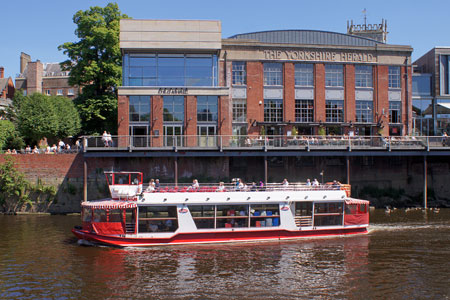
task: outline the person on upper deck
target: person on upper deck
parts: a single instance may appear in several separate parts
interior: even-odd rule
[[[306,182],[306,186],[311,186],[311,182],[309,178],[308,178]]]
[[[253,181],[250,189],[250,191],[257,191],[258,190],[257,187],[256,183],[254,182]]]
[[[148,192],[153,192],[155,189],[155,184],[154,179],[151,179],[149,182],[149,184],[146,190]]]
[[[199,188],[199,184],[197,179],[194,179],[193,181],[192,188],[197,189]]]
[[[160,184],[159,179],[156,179],[155,182],[155,186],[154,184],[155,189],[159,189],[160,188]]]
[[[220,182],[218,187],[216,191],[219,192],[225,191],[226,190],[224,184],[224,182]]]
[[[312,186],[319,186],[319,183],[317,179],[314,179],[312,183]]]
[[[282,181],[284,182],[281,184],[285,187],[289,186],[289,183],[286,178]]]

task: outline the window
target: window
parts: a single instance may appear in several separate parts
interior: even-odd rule
[[[210,228],[215,228],[215,206],[213,205],[189,205],[188,207],[193,219],[197,229]]]
[[[250,227],[266,227],[279,226],[279,204],[254,204],[256,205],[251,205],[250,209],[250,216],[251,214],[250,223]]]
[[[326,122],[343,122],[344,120],[344,101],[342,100],[326,100]]]
[[[314,108],[314,101],[312,100],[295,100],[295,122],[313,122]]]
[[[232,128],[232,132],[233,136],[246,136],[247,134],[247,124],[239,125],[237,125],[233,124]]]
[[[197,121],[200,122],[217,122],[218,118],[218,97],[216,96],[197,96]]]
[[[283,100],[281,99],[265,99],[264,102],[264,121],[267,122],[282,122],[283,120]]]
[[[357,100],[356,103],[356,122],[370,123],[373,122],[373,101],[365,101]]]
[[[389,75],[388,73],[389,88],[401,88],[400,73],[400,67],[396,66],[389,66]]]
[[[93,212],[94,212],[93,217],[93,222],[107,222],[107,214],[105,209],[94,209]]]
[[[431,86],[432,78],[431,74],[414,74],[412,78],[412,90],[413,96],[431,96]]]
[[[218,228],[245,227],[248,227],[249,209],[249,205],[217,205],[216,217],[217,221],[216,226]]]
[[[57,91],[57,95],[63,95],[63,90],[62,89],[58,89]]]
[[[48,89],[45,91],[46,95],[51,95],[51,93],[50,89]]]
[[[246,63],[244,62],[232,62],[232,84],[235,85],[246,85]]]
[[[74,90],[72,89],[68,89],[68,96],[70,96],[74,95]]]
[[[264,63],[264,85],[267,86],[281,86],[283,81],[282,72],[282,64],[280,63]]]
[[[247,105],[245,99],[233,99],[232,105],[233,121],[234,122],[242,122],[242,123],[246,122]]]
[[[401,123],[401,102],[399,101],[389,101],[389,122],[392,123]]]
[[[344,83],[343,76],[343,65],[325,65],[325,85],[328,87],[343,87]]]
[[[356,65],[355,68],[355,86],[358,87],[373,87],[373,81],[372,77],[373,73],[372,72],[372,66],[364,65]]]
[[[314,226],[331,226],[342,225],[343,203],[339,202],[340,203],[314,203]]]
[[[164,122],[183,122],[184,120],[184,96],[164,96],[163,99],[163,118]]]
[[[150,96],[130,96],[129,99],[129,117],[131,122],[148,122],[150,119]]]
[[[311,64],[295,64],[295,86],[312,87],[314,84],[314,78],[313,65]]]
[[[124,54],[124,86],[217,86],[217,55],[201,54]]]
[[[178,229],[177,212],[177,206],[140,206],[139,209],[139,232],[173,232]]]

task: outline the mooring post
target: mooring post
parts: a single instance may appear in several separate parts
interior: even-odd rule
[[[423,165],[423,178],[424,176],[423,185],[424,183],[423,190],[424,188],[423,193],[424,208],[427,209],[427,158],[424,154]]]
[[[349,156],[347,156],[346,159],[346,174],[347,184],[350,185],[350,167]]]
[[[175,185],[177,188],[178,184],[178,158],[176,155],[174,158],[174,173]]]
[[[87,166],[87,161],[88,160],[84,159],[84,164],[83,164],[84,169],[83,176],[83,185],[84,195],[83,199],[85,203],[87,200],[87,173],[88,175]]]
[[[264,156],[264,178],[265,184],[267,187],[268,179],[268,167],[267,156]]]

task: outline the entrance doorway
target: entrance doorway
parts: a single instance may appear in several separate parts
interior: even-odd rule
[[[217,146],[216,127],[215,125],[199,125],[197,128],[197,133],[199,137],[198,142],[198,146],[203,147],[215,147]]]
[[[148,139],[149,126],[147,125],[130,125],[130,133],[132,140],[131,140],[133,148],[134,147],[149,147],[149,137]]]
[[[172,147],[176,146],[178,147],[182,147],[183,145],[182,134],[183,136],[183,129],[182,125],[165,125],[163,126],[164,134],[164,146]]]

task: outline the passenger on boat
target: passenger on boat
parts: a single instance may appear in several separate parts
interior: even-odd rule
[[[238,179],[237,188],[242,190],[242,188],[243,190],[245,186],[244,185],[244,184],[241,179]]]
[[[156,190],[160,188],[160,184],[159,179],[156,179],[155,182],[155,186],[154,184],[155,190]]]
[[[250,190],[251,191],[257,191],[257,186],[255,182],[252,182],[252,184]]]
[[[194,179],[192,184],[190,188],[191,189],[195,190],[199,188],[199,184],[197,179]]]
[[[151,179],[149,182],[149,184],[146,190],[148,192],[153,192],[155,189],[155,184],[154,179]]]
[[[340,188],[340,184],[341,186],[340,182],[339,182],[335,180],[334,179],[332,186],[335,188],[333,189],[338,189],[339,191]]]
[[[319,186],[319,183],[317,179],[314,179],[312,183],[312,186]]]
[[[220,182],[218,188],[217,187],[217,192],[222,192],[226,190],[224,184],[224,182]]]
[[[284,182],[281,184],[285,187],[289,186],[289,183],[286,178],[282,181]]]
[[[309,178],[308,178],[306,182],[306,186],[311,186],[311,182]]]

